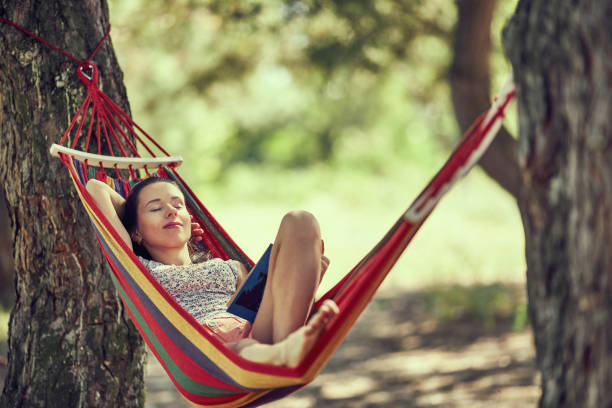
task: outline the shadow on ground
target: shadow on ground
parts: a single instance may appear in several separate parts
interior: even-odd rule
[[[495,286],[462,288],[457,287],[416,292],[379,293],[359,319],[353,329],[317,378],[297,393],[267,406],[275,408],[346,407],[536,407],[539,396],[539,380],[534,364],[534,353],[531,335],[520,315],[524,308],[524,296],[522,287],[493,285]],[[147,393],[146,408],[184,407],[191,406],[175,389],[158,362],[151,355],[147,367]],[[0,359],[0,385],[4,382],[7,364]]]
[[[534,351],[530,332],[524,325],[517,328],[517,313],[525,303],[522,287],[496,285],[476,288],[452,288],[441,291],[382,293],[377,296],[358,320],[355,326],[315,381],[289,397],[268,405],[275,408],[346,407],[491,407],[536,407],[539,396],[539,381],[534,364]],[[155,359],[150,357],[147,376],[147,406],[151,408],[190,406],[176,391]],[[483,290],[488,301],[470,303],[476,298],[483,296]]]

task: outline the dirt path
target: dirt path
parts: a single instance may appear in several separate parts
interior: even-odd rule
[[[467,317],[444,323],[431,319],[423,309],[423,293],[403,293],[395,296],[378,296],[360,318],[350,334],[315,381],[291,396],[267,406],[276,408],[345,407],[491,407],[536,407],[539,395],[539,382],[534,365],[534,354],[531,335],[528,330],[513,332],[508,330],[510,323],[504,320],[483,328]],[[153,408],[190,406],[176,391],[155,359],[151,358],[148,365],[147,382],[147,407]]]

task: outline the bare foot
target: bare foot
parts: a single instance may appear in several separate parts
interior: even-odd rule
[[[311,350],[319,336],[328,323],[338,314],[339,310],[335,302],[331,300],[325,300],[319,309],[309,320],[304,326],[292,333],[284,340],[277,344],[282,347],[283,361],[283,365],[290,367],[296,367],[300,363],[307,353]]]
[[[296,367],[306,355],[311,350],[319,336],[328,323],[338,314],[339,310],[335,302],[331,300],[325,300],[319,309],[309,320],[305,325],[292,333],[288,337],[281,341],[272,345],[259,343],[255,340],[251,339],[244,339],[237,343],[230,344],[230,348],[239,353],[243,357],[251,361],[281,366]]]

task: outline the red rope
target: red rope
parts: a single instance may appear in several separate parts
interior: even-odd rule
[[[110,127],[111,133],[114,139],[117,143],[124,157],[127,157],[127,154],[122,146],[118,137],[113,129],[113,126],[128,144],[134,153],[139,157],[135,147],[131,142],[128,137],[118,124],[109,107],[104,104],[101,104],[102,112],[106,121],[114,125]]]
[[[134,171],[133,166],[130,164],[128,167],[130,174],[130,175],[132,179],[136,179],[136,175]]]
[[[101,119],[102,123],[102,128],[111,156],[114,156],[114,153],[112,147],[111,141],[108,134],[107,121],[105,121],[102,115],[102,112],[98,111],[98,116],[103,118]],[[98,154],[100,155],[102,154],[101,149],[101,144],[98,144]]]
[[[92,110],[90,118],[88,131],[87,133],[86,146],[89,146],[93,129],[94,120],[95,112]]]
[[[98,52],[102,45],[107,39],[109,37],[111,28],[110,24],[109,22],[108,28],[105,34],[96,47],[92,53],[86,61],[86,62],[90,62],[94,57],[97,52]]]
[[[122,144],[123,140],[135,156],[140,157],[135,144],[130,140],[130,136],[139,141],[152,157],[156,156],[147,143],[152,143],[157,149],[167,156],[171,155],[146,132],[108,96],[98,88],[98,68],[91,61],[110,35],[110,23],[105,34],[89,57],[85,60],[81,60],[8,19],[0,17],[0,22],[7,24],[72,60],[78,64],[77,75],[87,87],[87,94],[85,99],[74,116],[59,143],[62,146],[74,132],[71,148],[75,149],[88,116],[90,122],[88,127],[84,150],[88,151],[93,131],[93,122],[96,122],[95,136],[97,144],[97,153],[101,154],[102,140],[105,139],[111,156],[115,156],[111,142],[115,141],[123,156],[127,158],[127,153]],[[149,169],[144,169],[149,175]],[[141,136],[147,139],[146,143]],[[134,174],[133,169],[129,171]]]
[[[110,155],[114,157],[110,136],[117,142],[120,149],[123,155],[126,156],[124,151],[115,133],[113,127],[113,123],[109,119],[104,109],[104,105],[100,103],[100,99],[96,98],[94,108],[98,113],[102,121],[103,128],[108,146],[110,151]],[[102,146],[98,146],[99,151]]]
[[[50,43],[44,39],[38,36],[27,30],[21,26],[5,18],[0,17],[0,22],[7,24],[13,27],[43,44],[79,64],[83,62],[87,62],[91,61],[100,48],[103,43],[108,37],[110,33],[110,23],[107,30],[104,36],[100,41],[88,59],[83,61],[75,57],[64,50]]]
[[[154,144],[157,148],[167,156],[171,155],[160,145],[143,129],[118,107],[114,101],[107,95],[103,93],[101,93],[102,98],[104,98],[105,102],[114,109],[121,111],[121,115],[133,126],[139,130],[142,134],[146,136],[148,140]],[[134,134],[137,138],[152,155],[154,154],[143,141],[138,135]]]
[[[85,101],[80,107],[79,109],[72,119],[59,144],[62,145],[76,123],[78,118],[85,106]]]
[[[96,117],[97,130],[96,134],[97,138],[98,152],[100,152],[101,138],[101,127],[99,117],[99,113],[95,111]]]
[[[91,99],[87,97],[82,106],[86,106],[85,107],[82,111],[81,116],[80,114],[81,119],[78,126],[75,137],[72,144],[72,149],[76,149],[77,142],[81,134],[82,128],[88,113],[89,105],[90,107]]]

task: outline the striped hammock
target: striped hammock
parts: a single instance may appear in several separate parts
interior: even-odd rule
[[[193,193],[175,169],[183,159],[171,156],[97,87],[97,68],[91,63],[79,66],[78,73],[88,90],[85,100],[59,143],[51,146],[51,153],[60,158],[68,170],[81,200],[91,220],[101,248],[110,266],[111,276],[129,315],[145,341],[182,395],[194,405],[220,407],[257,406],[283,397],[299,389],[314,379],[372,298],[380,284],[444,193],[474,166],[491,142],[501,125],[505,110],[515,93],[511,80],[488,111],[481,115],[460,141],[448,160],[422,192],[373,249],[329,291],[314,303],[315,312],[324,299],[333,299],[339,306],[339,313],[325,329],[312,349],[297,367],[291,368],[255,363],[238,356],[190,315],[165,291],[122,240],[88,194],[85,186],[88,179],[95,178],[107,183],[124,197],[144,173],[174,180],[184,192],[188,209],[204,230],[203,242],[214,257],[237,260],[249,266],[254,265]],[[133,143],[135,138],[152,157],[141,158]],[[75,150],[82,135],[88,137],[83,150]],[[97,153],[88,153],[90,140],[97,140]],[[101,155],[101,144],[105,139],[111,154]],[[164,157],[156,157],[150,143],[163,153]],[[122,157],[114,157],[112,146],[121,151]]]

